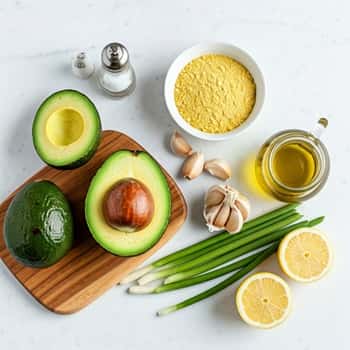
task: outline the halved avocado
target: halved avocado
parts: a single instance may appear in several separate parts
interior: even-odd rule
[[[101,133],[101,124],[99,115],[95,106],[89,98],[80,92],[73,90],[63,90],[55,93],[50,96],[42,103],[37,112],[33,122],[32,133],[34,146],[38,154],[43,161],[49,165],[57,168],[68,169],[79,167],[88,161],[93,155],[99,145]]]
[[[154,159],[145,152],[137,152],[126,150],[122,150],[114,153],[104,162],[92,180],[86,197],[85,206],[85,216],[90,231],[94,238],[103,248],[112,253],[121,256],[132,256],[141,254],[149,249],[158,242],[167,227],[171,211],[171,195],[167,180],[160,167]],[[117,228],[110,223],[106,218],[106,214],[105,207],[107,198],[113,189],[120,188],[128,190],[128,186],[124,186],[125,182],[129,182],[131,189],[130,193],[136,193],[141,189],[141,193],[145,194],[145,188],[150,195],[152,203],[152,216],[146,226],[136,230]],[[124,212],[126,216],[134,209],[143,211],[137,205],[143,206],[146,196],[141,195],[139,202],[135,205],[136,201],[129,207],[123,201],[123,196],[116,197],[115,207],[122,209],[118,212]],[[126,217],[125,223],[131,218]]]

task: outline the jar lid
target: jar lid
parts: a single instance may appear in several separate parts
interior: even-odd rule
[[[122,70],[128,64],[129,60],[129,55],[128,51],[125,46],[119,43],[115,42],[109,44],[105,46],[102,52],[101,57],[102,65],[108,70],[114,72]]]

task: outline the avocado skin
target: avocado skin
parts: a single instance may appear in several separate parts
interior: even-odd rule
[[[47,267],[55,263],[65,255],[72,246],[73,242],[73,220],[69,204],[61,190],[54,184],[48,181],[32,182],[25,186],[21,191],[16,194],[7,211],[4,223],[4,236],[6,245],[11,254],[20,262],[26,266],[40,268]]]
[[[65,89],[54,92],[43,101],[37,111],[34,118],[32,128],[32,136],[33,144],[34,148],[41,159],[48,165],[56,169],[63,170],[71,170],[79,167],[85,164],[92,158],[96,151],[100,143],[102,131],[101,119],[96,107],[89,97],[79,91],[72,89]],[[85,154],[74,162],[59,166],[52,163],[47,160],[42,152],[38,146],[37,138],[41,136],[36,135],[35,130],[36,125],[37,121],[45,106],[51,103],[56,98],[65,95],[70,95],[81,98],[89,105],[91,112],[94,116],[96,118],[97,124],[93,140],[94,140],[93,144],[87,149]]]

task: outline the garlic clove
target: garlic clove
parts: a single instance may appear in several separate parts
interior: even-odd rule
[[[243,226],[244,220],[242,215],[239,209],[235,206],[234,205],[231,209],[228,220],[227,221],[225,226],[226,230],[230,233],[235,233],[241,230],[242,226]]]
[[[170,142],[170,147],[173,152],[177,155],[185,157],[189,156],[192,152],[192,148],[179,132],[175,131],[174,131],[171,137]]]
[[[217,215],[222,206],[222,203],[218,204],[220,205],[213,206],[204,210],[204,215],[203,215],[207,225],[210,232],[217,230],[218,230],[218,228],[214,226],[214,222]]]
[[[223,180],[225,180],[229,179],[232,175],[231,167],[227,161],[222,159],[213,159],[205,162],[204,167],[205,170],[212,175]]]
[[[194,152],[185,160],[182,169],[182,174],[186,179],[191,180],[199,176],[203,171],[204,161],[204,157],[203,153],[199,152]]]
[[[250,212],[250,203],[247,197],[239,193],[238,196],[235,201],[235,204],[241,213],[244,221],[245,221],[248,219]]]
[[[225,225],[229,218],[230,214],[230,205],[227,203],[223,203],[222,207],[220,209],[217,214],[215,219],[213,223],[217,228],[224,229]]]
[[[222,203],[225,198],[225,191],[222,187],[218,186],[212,186],[208,191],[205,198],[205,207],[211,207],[219,204]]]

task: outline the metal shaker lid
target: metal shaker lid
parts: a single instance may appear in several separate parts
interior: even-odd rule
[[[113,72],[121,71],[128,64],[129,60],[129,55],[128,51],[124,45],[114,42],[116,43],[111,43],[105,46],[102,52],[101,57],[102,64],[104,67],[106,69]]]

